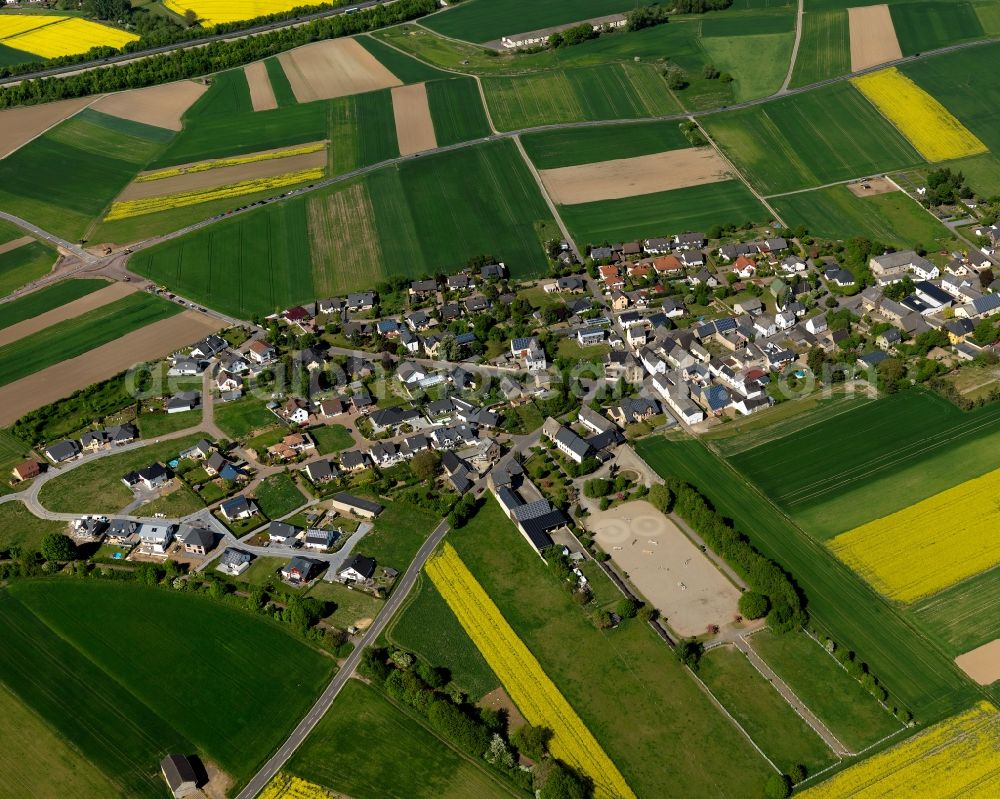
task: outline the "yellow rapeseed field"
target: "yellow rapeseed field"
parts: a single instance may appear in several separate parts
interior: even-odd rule
[[[320,786],[303,779],[281,772],[279,772],[268,784],[257,799],[328,799],[333,796],[331,792]]]
[[[997,533],[1000,517],[1000,470],[996,470],[947,490],[900,511],[857,527],[834,538],[829,546],[834,553],[871,583],[876,590],[888,597],[903,602],[912,602],[1000,564],[1000,537]]]
[[[954,159],[987,152],[987,147],[938,101],[894,67],[851,79],[853,83],[910,142],[923,157],[932,162]]]
[[[859,764],[840,772],[830,779],[802,793],[800,799],[953,799],[992,799],[1000,794],[1000,715],[990,703],[984,701],[964,713],[933,726],[916,736]]]
[[[177,176],[183,174],[189,174],[202,172],[220,168],[309,154],[323,150],[326,146],[326,141],[265,152],[208,160],[187,165],[166,168],[141,174],[136,178],[135,182],[149,182]]]
[[[238,197],[320,179],[323,175],[323,168],[313,168],[266,178],[251,179],[223,186],[192,190],[169,195],[114,202],[104,221],[111,221],[159,212],[203,203],[215,200]]]
[[[244,20],[289,10],[298,6],[309,5],[305,0],[164,0],[165,7],[183,16],[188,9],[194,10],[204,26]]]
[[[8,20],[21,20],[21,17],[0,17],[0,44],[31,53],[43,58],[51,58],[82,53],[99,46],[119,48],[132,41],[136,41],[140,37],[125,31],[79,18],[32,16],[31,20],[46,20],[44,24],[34,26],[14,35],[8,34]]]
[[[529,723],[548,727],[554,733],[549,747],[554,755],[589,776],[594,782],[596,799],[637,799],[624,778],[576,713],[508,623],[451,545],[445,544],[443,550],[428,561],[426,570],[432,581]]]

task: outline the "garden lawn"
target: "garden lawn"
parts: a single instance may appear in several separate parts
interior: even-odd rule
[[[470,570],[600,744],[638,796],[658,796],[666,784],[680,796],[746,797],[760,792],[770,769],[671,655],[665,644],[642,621],[627,621],[616,630],[601,631],[527,545],[492,497],[467,526],[450,532],[448,538]],[[664,756],[664,742],[669,742],[669,756]]]
[[[670,235],[676,232],[706,228],[716,224],[731,224],[761,223],[769,220],[770,214],[741,181],[731,180],[614,200],[607,200],[560,206],[559,212],[575,240],[581,245]]]
[[[199,441],[204,436],[196,433],[189,436],[146,446],[90,461],[49,480],[39,491],[39,501],[48,511],[70,513],[112,513],[120,510],[134,499],[131,491],[121,480],[122,475],[157,462],[165,463]]]
[[[0,553],[14,546],[22,547],[32,551],[38,551],[42,538],[49,533],[67,533],[67,523],[47,520],[34,516],[21,501],[11,501],[0,505]]]
[[[804,765],[810,775],[835,762],[836,758],[828,747],[776,690],[757,670],[743,653],[731,646],[722,646],[705,653],[699,663],[698,675],[755,742],[782,771],[787,773],[796,764]]]
[[[48,273],[55,262],[57,255],[56,251],[48,245],[37,240],[0,255],[0,297],[5,296],[20,287]]]
[[[1000,571],[993,569],[925,599],[908,609],[907,615],[930,637],[935,640],[952,656],[956,656],[1000,637]]]
[[[346,428],[339,424],[332,424],[309,429],[309,433],[315,441],[318,453],[324,455],[339,452],[353,446],[354,440]]]
[[[687,148],[691,146],[676,122],[639,122],[634,124],[622,125],[593,126],[552,130],[528,134],[521,137],[523,146],[537,169],[549,169],[653,154],[665,151]]]
[[[924,161],[913,148],[861,93],[848,83],[840,83],[803,94],[747,108],[710,115],[702,119],[703,124],[719,146],[756,188],[767,196],[916,165]]]
[[[416,718],[410,710],[394,704],[375,688],[353,679],[347,682],[334,704],[288,763],[286,771],[321,786],[358,799],[495,799],[521,795],[476,760],[459,753]]]
[[[751,646],[792,690],[799,698],[831,731],[841,742],[854,751],[858,751],[901,729],[902,725],[852,678],[820,645],[803,633],[791,633],[781,636],[772,635],[768,630],[748,638]]]
[[[264,479],[256,488],[256,498],[261,511],[270,519],[278,519],[287,515],[305,503],[306,499],[299,490],[293,478],[289,473],[281,472]]]
[[[0,317],[0,329],[5,328],[34,317],[108,286],[108,281],[97,279],[69,279],[38,290],[3,305],[3,313]]]
[[[20,582],[0,594],[4,640],[14,644],[3,648],[1,675],[7,687],[68,739],[88,759],[121,785],[127,795],[162,796],[163,784],[156,765],[165,751],[197,752],[233,776],[238,784],[248,779],[301,719],[333,672],[335,662],[268,620],[204,598],[131,584],[68,580]],[[200,678],[184,681],[184,703],[169,689],[169,677],[190,671],[192,650],[213,667]],[[156,619],[156,635],[150,635],[150,619]]]
[[[445,667],[450,671],[452,679],[474,702],[500,686],[499,681],[431,581],[422,572],[415,590],[408,599],[401,613],[394,617],[386,634],[393,644],[416,654],[433,666]]]
[[[873,592],[858,576],[788,519],[761,491],[755,490],[734,469],[711,453],[701,441],[685,437],[673,440],[653,436],[636,443],[637,452],[662,476],[672,475],[691,483],[707,496],[719,512],[732,519],[758,549],[788,570],[806,597],[812,624],[828,631],[838,643],[856,652],[870,667],[893,697],[923,722],[932,723],[965,707],[972,696],[972,688],[959,674],[953,664],[899,616],[898,612]],[[812,475],[824,467],[816,458],[801,468]],[[933,418],[927,418],[923,425],[933,424]]]
[[[6,385],[50,366],[80,355],[147,325],[176,315],[183,310],[182,306],[144,292],[137,292],[68,320],[60,322],[34,334],[0,347],[0,385]]]
[[[149,439],[154,439],[164,435],[189,428],[197,427],[202,422],[202,409],[198,408],[190,411],[175,413],[163,413],[145,412],[140,414],[138,421],[141,437]]]
[[[388,504],[375,520],[373,529],[362,539],[357,548],[360,553],[375,559],[379,565],[392,567],[402,574],[413,559],[422,544],[439,523],[441,519],[430,511],[402,502],[394,502]]]
[[[327,602],[332,602],[336,607],[333,613],[325,617],[325,621],[345,630],[358,622],[366,619],[370,621],[374,619],[384,606],[384,602],[361,590],[353,590],[342,584],[323,580],[315,580],[307,592],[310,597]]]
[[[229,403],[217,404],[214,409],[215,421],[222,431],[234,439],[242,439],[256,431],[276,424],[278,420],[274,413],[268,409],[263,401],[248,397]]]

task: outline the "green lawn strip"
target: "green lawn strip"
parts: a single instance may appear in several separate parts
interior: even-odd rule
[[[375,559],[379,566],[388,566],[394,568],[401,573],[408,567],[422,544],[440,522],[440,518],[430,511],[401,502],[394,502],[388,504],[375,520],[373,529],[358,544],[356,551]]]
[[[357,680],[349,680],[328,712],[288,763],[286,770],[307,780],[358,799],[489,799],[521,795],[488,772],[484,766],[459,753],[438,737],[408,710],[391,702],[374,688]]]
[[[266,407],[266,403],[254,398],[248,397],[236,401],[217,405],[214,409],[215,422],[222,431],[234,439],[241,439],[253,432],[276,424],[278,420],[274,413]]]
[[[537,169],[549,169],[653,154],[665,151],[689,148],[690,144],[676,122],[640,122],[635,124],[596,126],[547,131],[522,135],[522,144]]]
[[[31,785],[33,795],[40,797],[67,796],[76,799],[101,799],[124,796],[117,786],[72,748],[31,708],[0,683],[0,716],[3,720],[0,730],[0,795],[13,797],[23,795],[24,786]]]
[[[310,597],[326,602],[334,603],[335,609],[332,614],[325,617],[325,621],[346,630],[349,627],[363,620],[373,620],[382,609],[384,602],[363,591],[352,589],[339,583],[316,580],[307,592]]]
[[[902,725],[871,696],[820,645],[803,633],[792,633],[778,637],[765,630],[748,639],[751,646],[800,699],[831,731],[843,743],[854,751],[858,751],[901,729]]]
[[[1000,637],[1000,571],[993,569],[925,599],[907,609],[907,614],[915,624],[940,643],[949,654],[956,656]]]
[[[22,502],[7,502],[0,505],[0,551],[5,551],[14,546],[24,547],[33,551],[37,551],[44,536],[51,533],[65,533],[68,526],[63,522],[41,519],[33,515]]]
[[[265,586],[269,584],[277,584],[280,579],[277,573],[288,561],[289,557],[270,557],[262,556],[254,559],[249,568],[235,579],[252,585]]]
[[[670,441],[658,436],[639,441],[635,449],[661,476],[674,475],[695,485],[708,497],[717,510],[731,519],[761,552],[786,568],[807,597],[807,609],[813,622],[829,632],[839,644],[857,652],[893,697],[923,722],[932,723],[964,707],[975,693],[947,657],[909,626],[888,603],[879,597],[853,572],[791,522],[761,492],[755,490],[697,440],[687,438]]]
[[[961,0],[941,0],[925,2],[897,4],[890,6],[892,21],[903,56],[915,54],[957,43],[983,37],[985,33],[972,3]]]
[[[287,515],[307,501],[297,487],[291,475],[284,471],[266,478],[258,485],[255,491],[257,502],[262,512],[270,519],[277,519]]]
[[[337,424],[332,424],[309,429],[309,433],[315,441],[318,452],[324,455],[339,452],[353,446],[354,440],[351,435],[343,425]]]
[[[69,279],[38,290],[16,300],[3,304],[0,316],[0,330],[34,317],[108,286],[109,282],[99,279]]]
[[[491,132],[479,91],[475,81],[471,78],[455,78],[447,80],[427,82],[426,86],[427,100],[433,123],[436,141],[439,147],[489,136]]]
[[[847,9],[818,10],[810,9],[803,17],[803,27],[800,45],[790,85],[794,87],[807,85],[836,76],[847,74],[851,69],[849,23]]]
[[[398,78],[406,84],[415,83],[449,77],[449,74],[426,64],[400,51],[380,40],[367,35],[357,36],[356,41]]]
[[[202,756],[218,764],[240,784],[247,780],[283,740],[306,712],[333,672],[334,661],[268,620],[208,599],[134,585],[76,581],[20,583],[9,590],[53,631],[120,686],[120,692],[131,691],[147,708],[190,741]],[[192,646],[203,662],[212,664],[212,678],[185,680],[186,701],[181,703],[162,683],[166,675],[190,672]],[[177,751],[169,737],[155,743],[159,754],[143,765],[157,777],[157,790],[164,790],[156,768],[163,751]],[[150,619],[156,619],[156,635],[150,635]],[[98,711],[112,717],[111,707]],[[88,608],[84,619],[79,612],[80,607]],[[83,697],[90,697],[90,691],[79,691]]]
[[[0,297],[5,296],[20,287],[47,274],[55,262],[57,255],[54,249],[39,241],[34,241],[0,255]]]
[[[685,670],[675,662],[668,647],[641,620],[627,622],[616,630],[600,631],[527,544],[491,497],[468,525],[450,532],[448,538],[466,564],[623,775],[637,796],[656,796],[666,784],[679,795],[726,797],[745,797],[759,792],[771,769],[732,724],[713,705]],[[670,756],[663,757],[664,740],[672,742]]]
[[[500,686],[500,682],[430,580],[422,573],[415,588],[401,611],[393,619],[386,633],[387,638],[394,644],[418,655],[431,665],[448,669],[454,683],[467,693],[471,701],[476,701]]]
[[[755,742],[782,772],[788,773],[795,764],[804,765],[809,773],[814,773],[834,763],[837,759],[830,749],[776,690],[756,669],[743,653],[731,646],[721,646],[708,651],[700,660],[698,674],[715,696],[737,720]]]
[[[140,433],[143,438],[151,439],[189,428],[197,427],[202,422],[202,410],[199,408],[195,410],[177,413],[155,412],[143,412],[140,416],[138,421]]]
[[[703,229],[714,224],[731,224],[741,225],[751,222],[760,223],[768,220],[771,216],[741,181],[731,180],[614,200],[606,200],[559,206],[559,212],[577,242],[581,245],[670,235],[672,231]]]
[[[52,479],[43,486],[39,494],[39,500],[44,507],[53,512],[76,513],[114,513],[132,501],[132,493],[121,480],[122,475],[155,462],[166,463],[204,437],[196,433],[189,436],[146,446],[91,461]]]
[[[264,63],[268,78],[279,108],[295,105],[298,103],[288,79],[280,62],[276,57],[265,59]]]

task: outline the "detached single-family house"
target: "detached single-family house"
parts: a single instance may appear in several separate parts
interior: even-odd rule
[[[300,556],[294,556],[280,571],[282,579],[295,585],[301,585],[309,582],[313,577],[324,565],[322,562],[313,559]]]
[[[255,339],[249,343],[247,353],[249,359],[258,364],[267,364],[273,361],[277,354],[275,348],[263,340]]]
[[[338,535],[337,531],[322,529],[310,529],[305,532],[304,545],[307,549],[322,550],[329,549],[337,539]]]
[[[174,536],[175,526],[162,523],[141,523],[137,529],[142,547],[153,554],[165,554]]]
[[[374,519],[384,508],[378,503],[367,499],[342,492],[334,495],[331,499],[331,504],[334,509],[343,513],[351,513],[357,516],[368,519]]]
[[[200,527],[191,527],[180,532],[179,539],[186,553],[204,556],[213,548],[215,541],[215,535],[210,530]]]
[[[248,500],[244,495],[231,498],[220,505],[220,510],[223,516],[229,521],[241,520],[250,518],[258,513],[258,509],[253,501]]]
[[[237,576],[241,574],[249,568],[253,559],[253,555],[245,551],[233,547],[229,547],[222,553],[217,569],[231,576]]]
[[[17,464],[12,470],[13,476],[19,481],[23,481],[31,479],[41,474],[42,464],[35,459],[30,459]]]
[[[328,459],[323,459],[307,464],[304,470],[309,480],[315,484],[320,484],[328,482],[336,477],[336,470]]]
[[[299,528],[285,522],[277,521],[271,521],[268,526],[268,532],[269,542],[289,546],[298,546],[298,538]]]
[[[64,440],[51,445],[44,450],[44,454],[52,463],[57,464],[67,461],[77,456],[80,452],[80,448],[76,441],[68,440]]]
[[[200,402],[200,392],[196,391],[179,391],[174,396],[169,399],[165,405],[166,412],[171,414],[184,412],[192,410],[197,407]]]
[[[137,472],[139,479],[147,490],[152,490],[163,485],[171,479],[170,475],[166,468],[160,463],[154,463],[141,469]]]
[[[825,313],[806,319],[805,327],[808,332],[815,335],[826,331],[828,326]]]
[[[210,335],[192,346],[190,353],[192,357],[196,358],[207,359],[214,357],[226,349],[227,343],[224,339],[216,335]]]
[[[350,581],[362,583],[369,580],[374,576],[376,565],[376,561],[372,558],[362,555],[353,555],[342,566],[337,575],[339,580],[346,582]]]

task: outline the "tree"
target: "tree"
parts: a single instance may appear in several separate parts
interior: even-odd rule
[[[680,642],[675,650],[675,655],[680,662],[695,671],[697,671],[700,658],[704,650],[703,644],[693,639],[689,639]]]
[[[793,784],[798,784],[804,781],[808,777],[808,772],[805,766],[801,764],[796,764],[789,770],[789,776]]]
[[[43,537],[40,546],[41,555],[47,560],[52,561],[62,562],[74,560],[76,556],[76,547],[74,543],[68,536],[58,533],[50,533]]]
[[[440,453],[434,450],[427,449],[419,452],[414,456],[410,462],[410,467],[415,477],[421,480],[429,482],[436,477],[441,460]]]
[[[819,347],[812,347],[807,356],[807,366],[815,377],[822,377],[824,368],[826,361],[826,356],[824,350]]]
[[[996,339],[996,324],[995,319],[989,318],[978,323],[975,327],[973,333],[973,341],[980,346],[984,346],[993,343]]]
[[[765,595],[751,590],[742,594],[739,599],[739,610],[742,616],[748,619],[758,619],[764,617],[767,613],[769,609],[769,600]]]
[[[896,358],[888,358],[877,365],[878,386],[885,392],[889,394],[894,393],[899,390],[900,384],[904,381],[906,374],[906,368],[904,363],[900,360]]]
[[[384,649],[369,647],[362,652],[361,660],[358,666],[358,672],[363,676],[375,683],[381,685],[389,675],[392,670],[390,666],[386,663],[387,654]]]
[[[634,618],[637,614],[639,609],[639,605],[634,599],[627,597],[623,597],[619,602],[617,606],[617,612],[620,617],[624,619],[629,619]]]
[[[765,785],[764,792],[767,799],[787,799],[791,794],[791,780],[786,774],[772,774],[768,779]]]
[[[545,757],[548,751],[548,745],[553,735],[552,729],[542,726],[535,726],[528,724],[524,724],[511,735],[511,742],[520,753],[533,760],[538,761]]]
[[[579,776],[567,768],[560,761],[555,761],[547,770],[544,781],[538,791],[538,799],[586,799],[590,794],[590,786]]]

